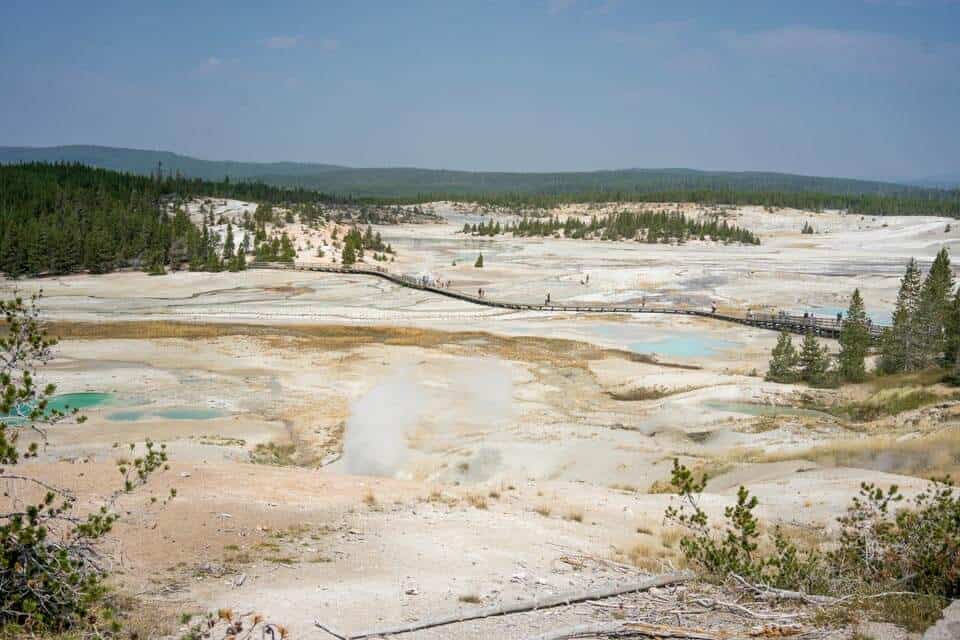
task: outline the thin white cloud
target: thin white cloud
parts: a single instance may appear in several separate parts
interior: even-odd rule
[[[268,49],[281,50],[290,50],[300,48],[318,48],[325,52],[333,52],[339,48],[340,43],[337,39],[331,38],[323,38],[319,39],[311,38],[299,35],[277,35],[259,41],[260,45]]]
[[[195,70],[200,73],[210,73],[218,69],[222,64],[222,59],[212,56],[207,58],[204,62],[197,66]]]
[[[626,45],[638,45],[646,47],[652,47],[668,45],[673,46],[687,39],[688,35],[695,29],[695,24],[691,21],[679,20],[677,21],[663,21],[646,24],[636,29],[613,31],[608,34],[613,42]]]
[[[550,15],[557,15],[571,9],[576,4],[577,0],[548,0],[547,5],[547,10]]]
[[[902,8],[932,8],[952,6],[960,6],[960,0],[864,0],[866,4],[870,5],[887,6],[892,6]]]
[[[597,7],[596,12],[603,15],[609,14],[618,9],[622,2],[622,0],[603,0]]]
[[[955,75],[960,71],[960,43],[917,40],[880,32],[826,28],[803,25],[793,25],[753,31],[708,31],[689,21],[669,21],[649,24],[639,28],[608,33],[610,41],[635,49],[670,52],[670,64],[694,54],[722,59],[733,57],[737,64],[751,62],[812,69],[824,72],[843,72],[899,74],[911,74],[918,71]]]
[[[955,66],[960,58],[960,47],[951,43],[932,43],[876,32],[834,29],[796,25],[779,28],[750,32],[724,32],[720,40],[733,51],[752,56],[775,57],[782,61],[818,67],[823,70],[848,71],[896,71],[922,68],[933,69]]]
[[[303,39],[299,36],[282,35],[278,35],[267,38],[262,41],[263,46],[270,49],[292,49],[297,47]]]

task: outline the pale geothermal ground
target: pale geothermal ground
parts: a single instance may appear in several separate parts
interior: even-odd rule
[[[287,626],[295,637],[323,637],[314,619],[350,633],[492,604],[634,579],[625,563],[651,573],[680,564],[675,532],[662,526],[669,495],[647,491],[668,478],[673,457],[716,473],[705,500],[718,515],[744,482],[760,497],[763,518],[811,530],[830,526],[864,479],[916,490],[925,471],[955,467],[957,416],[950,403],[873,423],[849,425],[827,414],[794,408],[810,390],[762,381],[776,333],[689,317],[555,314],[490,309],[395,286],[379,279],[305,272],[253,270],[241,273],[114,274],[3,282],[3,292],[44,290],[43,311],[62,340],[58,358],[44,374],[62,393],[97,392],[105,402],[85,409],[88,422],[52,429],[43,455],[23,468],[94,497],[111,491],[119,477],[112,462],[127,443],[151,439],[168,444],[173,468],[156,479],[155,496],[175,486],[180,494],[167,507],[146,506],[146,496],[127,499],[137,521],[119,528],[111,542],[123,586],[162,611],[256,610]],[[731,212],[731,221],[761,234],[761,247],[691,243],[681,246],[552,239],[472,238],[455,232],[480,216],[437,202],[446,224],[375,227],[398,253],[389,270],[450,280],[453,288],[514,301],[631,301],[736,309],[810,311],[833,316],[858,286],[874,319],[886,322],[906,259],[915,255],[925,266],[941,246],[960,243],[960,228],[945,234],[948,219],[913,217],[881,218],[742,208]],[[595,615],[587,605],[457,625],[413,635],[418,638],[522,638]],[[290,225],[306,263],[330,234]],[[815,393],[822,399],[861,393],[857,388]],[[799,234],[805,220],[819,233]],[[486,268],[471,266],[482,250]]]

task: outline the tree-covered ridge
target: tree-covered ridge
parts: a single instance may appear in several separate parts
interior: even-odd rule
[[[117,264],[138,264],[162,259],[176,237],[192,242],[198,230],[184,218],[171,219],[161,210],[161,198],[167,192],[164,185],[143,177],[91,169],[77,165],[37,165],[0,167],[0,268],[9,275],[32,274],[47,272],[64,273],[86,269],[98,273],[112,270]]]
[[[0,270],[9,275],[75,272],[85,270],[100,274],[121,267],[143,268],[159,272],[166,266],[188,265],[193,269],[242,268],[242,260],[227,240],[193,224],[181,207],[182,203],[199,195],[281,203],[330,203],[336,201],[316,192],[281,189],[258,183],[211,182],[168,175],[148,177],[92,168],[77,164],[36,164],[0,166]]]
[[[453,171],[410,168],[355,168],[332,165],[293,163],[252,163],[209,161],[163,152],[82,146],[44,148],[0,147],[0,164],[33,161],[69,161],[150,175],[161,161],[166,172],[209,180],[229,176],[234,181],[251,181],[261,189],[270,185],[295,192],[339,194],[341,198],[374,201],[416,203],[444,200],[549,208],[565,203],[602,202],[690,202],[706,204],[755,205],[813,210],[838,209],[866,215],[945,215],[960,218],[960,190],[946,190],[881,182],[765,172],[725,172],[682,169],[631,169],[607,171],[538,173]],[[252,195],[247,199],[265,200]]]
[[[679,212],[661,211],[644,211],[638,212],[623,211],[602,217],[592,216],[589,221],[571,215],[562,220],[557,216],[549,218],[523,217],[517,222],[502,225],[492,219],[484,224],[465,224],[463,232],[475,235],[492,236],[510,232],[516,237],[529,237],[562,235],[567,238],[613,240],[636,240],[651,243],[683,242],[694,239],[751,244],[760,244],[759,238],[749,230],[730,224],[716,216],[706,216],[702,219],[690,218]]]
[[[297,186],[331,192],[386,196],[413,195],[419,193],[467,194],[617,192],[641,191],[658,192],[701,189],[714,190],[810,192],[845,194],[921,194],[938,191],[930,188],[878,181],[753,171],[705,171],[681,168],[629,169],[559,172],[464,171],[405,167],[381,168],[361,168],[327,164],[290,162],[269,163],[203,160],[169,152],[84,145],[69,145],[43,148],[19,147],[0,147],[0,164],[22,162],[80,162],[87,165],[140,174],[152,174],[160,162],[167,171],[205,180],[219,180],[228,175],[233,180],[257,180],[280,186]]]

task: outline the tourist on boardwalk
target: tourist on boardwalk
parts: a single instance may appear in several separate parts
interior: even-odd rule
[[[550,304],[551,296],[550,298],[550,293],[547,293],[546,295],[545,304]]]

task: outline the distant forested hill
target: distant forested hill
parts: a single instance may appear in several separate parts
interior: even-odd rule
[[[449,199],[507,205],[547,207],[566,202],[621,201],[671,202],[684,201],[709,204],[755,205],[809,209],[841,209],[864,215],[946,215],[960,218],[960,191],[881,182],[764,172],[721,172],[684,169],[630,169],[606,171],[543,173],[474,172],[405,168],[352,168],[334,165],[298,163],[256,163],[202,160],[165,152],[90,146],[66,146],[44,148],[0,147],[0,165],[27,162],[68,162],[144,175],[156,175],[160,166],[164,176],[221,181],[252,183],[288,189],[316,191],[348,199],[415,202]]]
[[[84,145],[69,145],[50,147],[0,147],[0,164],[10,164],[28,162],[56,162],[79,163],[90,166],[143,175],[156,174],[160,162],[165,173],[180,173],[187,177],[219,181],[228,176],[233,180],[249,180],[265,174],[274,174],[288,177],[311,176],[328,170],[342,168],[331,165],[284,162],[272,163],[255,163],[202,160],[169,152]]]
[[[916,179],[908,181],[908,183],[927,188],[946,189],[960,189],[960,173],[954,174],[942,174],[937,176],[933,176],[922,179]]]
[[[495,195],[510,194],[566,195],[584,193],[649,193],[673,191],[722,190],[764,192],[812,192],[845,195],[878,195],[921,194],[931,190],[918,187],[889,183],[760,172],[719,172],[684,169],[630,169],[584,172],[541,173],[471,172],[406,168],[374,168],[368,169],[332,168],[322,173],[296,176],[273,174],[265,174],[258,177],[271,184],[314,188],[329,192],[347,192],[371,196],[410,196],[420,193],[444,193],[456,195],[479,194]]]
[[[486,195],[516,194],[637,193],[707,190],[770,192],[813,192],[840,195],[930,195],[931,189],[891,183],[764,172],[724,172],[683,169],[631,169],[583,172],[532,173],[502,172],[474,172],[408,168],[353,168],[334,165],[284,162],[264,163],[201,160],[168,152],[93,146],[60,146],[41,148],[19,147],[0,147],[0,164],[23,162],[78,162],[91,166],[148,175],[156,172],[160,162],[165,171],[208,180],[221,180],[227,175],[233,180],[259,180],[277,186],[297,186],[329,193],[348,193],[361,196],[410,198],[419,194]]]

